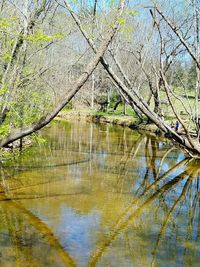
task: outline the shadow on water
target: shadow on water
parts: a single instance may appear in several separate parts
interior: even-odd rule
[[[91,256],[88,266],[96,266],[98,261],[101,259],[102,255],[105,251],[118,236],[129,227],[134,219],[141,214],[143,210],[155,200],[163,200],[168,192],[175,189],[180,183],[184,181],[183,187],[180,193],[172,206],[173,207],[168,207],[156,243],[155,247],[152,253],[153,257],[152,262],[152,267],[155,260],[156,254],[158,250],[160,241],[164,234],[166,227],[170,220],[170,218],[176,209],[180,208],[180,205],[184,202],[194,200],[190,207],[194,210],[191,210],[188,217],[186,218],[190,227],[188,230],[192,231],[193,224],[194,220],[194,215],[199,204],[199,177],[196,180],[196,173],[199,176],[199,170],[193,171],[193,163],[186,160],[182,160],[179,164],[168,171],[168,175],[164,174],[146,188],[142,194],[138,196],[138,199],[133,201],[129,207],[123,212],[110,234],[108,238],[101,243],[94,251]],[[168,177],[169,173],[173,172],[177,167],[180,167],[184,165],[186,169],[181,173],[165,183],[163,181],[165,177]],[[191,195],[193,195],[194,199],[190,199]],[[159,185],[160,182],[164,183],[163,185]]]
[[[8,205],[0,206],[0,210],[1,218],[3,218],[4,224],[6,224],[8,232],[7,234],[10,236],[17,252],[16,261],[15,266],[25,266],[31,263],[33,267],[34,265],[35,257],[31,258],[28,251],[25,253],[26,257],[21,257],[19,252],[23,246],[31,246],[30,241],[31,238],[34,243],[34,239],[31,227],[38,231],[40,235],[40,239],[45,240],[47,244],[53,247],[56,252],[56,257],[60,257],[65,266],[77,266],[73,260],[68,253],[64,249],[49,227],[33,213],[18,202],[14,200],[10,194],[9,190],[6,186],[6,181],[3,179],[1,187],[1,196],[0,201],[4,201],[9,202]],[[7,258],[9,262],[13,260],[15,261],[14,257]],[[0,260],[0,264],[2,259],[4,256],[1,251]],[[52,264],[53,260],[52,258],[49,263],[47,260],[46,264]],[[38,239],[36,242],[40,243],[42,241]],[[25,221],[29,226],[28,228],[25,223]],[[3,171],[1,167],[1,174]],[[3,173],[2,178],[5,177]],[[39,245],[40,249],[43,248]],[[14,216],[12,215],[14,210]],[[42,254],[41,257],[45,257]],[[37,263],[35,262],[35,263],[37,267]],[[5,266],[5,263],[2,264]],[[20,214],[20,216],[17,215]]]
[[[30,266],[178,266],[198,266],[200,259],[200,161],[185,158],[183,153],[174,147],[167,141],[154,136],[146,135],[123,128],[82,123],[55,124],[42,134],[49,140],[46,144],[28,150],[15,162],[11,161],[1,167],[0,210],[2,221],[0,225],[1,247],[0,263],[9,266],[8,261],[12,261],[15,266],[22,266],[26,263]]]

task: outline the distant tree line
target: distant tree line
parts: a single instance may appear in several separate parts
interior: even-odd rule
[[[89,108],[95,109],[104,102],[108,104],[115,99],[115,103],[111,102],[114,110],[118,104],[125,103],[131,107],[140,120],[147,120],[157,125],[159,130],[183,147],[191,156],[200,155],[200,71],[199,0],[181,1],[141,1],[135,3],[131,1],[104,1],[100,0],[83,1],[47,0],[4,1],[0,0],[0,9],[0,123],[1,147],[9,146],[13,142],[40,129],[50,122],[66,104],[70,103],[74,106],[79,105],[85,105]],[[181,127],[181,132],[177,132],[173,125],[174,121],[178,122]],[[175,118],[170,122],[169,117]]]

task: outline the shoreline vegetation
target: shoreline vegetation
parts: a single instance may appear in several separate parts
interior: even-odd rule
[[[106,124],[116,125],[131,128],[129,129],[140,131],[159,136],[166,138],[171,141],[171,143],[181,150],[185,153],[186,158],[189,156],[185,150],[177,142],[173,142],[173,139],[172,139],[165,134],[153,123],[146,121],[140,122],[137,117],[132,114],[129,114],[125,115],[121,113],[121,114],[110,111],[106,112],[100,112],[86,109],[82,110],[76,109],[72,109],[70,110],[65,110],[61,111],[55,119],[56,120],[72,120],[76,118],[77,119],[95,123]],[[181,126],[177,132],[180,136],[184,136],[184,132]],[[169,123],[170,123],[175,125],[175,118],[169,118]],[[199,159],[198,155],[197,157],[192,157],[198,159]]]
[[[65,110],[61,111],[55,119],[57,120],[60,119],[71,120],[78,117],[80,120],[82,119],[89,122],[117,125],[124,127],[129,127],[130,129],[137,130],[142,130],[153,133],[158,134],[164,137],[165,135],[153,122],[149,122],[148,120],[139,121],[139,120],[134,114],[130,114],[130,111],[129,113],[125,115],[123,113],[113,112],[114,111],[101,112],[87,109],[81,110],[77,109],[74,109],[70,110]],[[174,125],[176,121],[175,118],[169,118],[168,123]],[[184,133],[181,126],[180,126],[178,132],[177,130],[177,134],[184,135]]]
[[[163,138],[167,138],[167,136],[153,123],[146,121],[148,120],[140,122],[137,117],[132,114],[129,114],[125,115],[121,113],[121,114],[110,111],[106,112],[101,112],[90,110],[85,109],[83,110],[73,109],[71,110],[65,110],[61,111],[55,119],[56,120],[72,120],[76,118],[76,119],[83,120],[89,122],[104,124],[119,125],[117,126],[127,127],[133,130],[142,131],[156,135],[162,136]],[[168,138],[172,143],[180,148],[181,148],[179,144],[173,141],[172,139]],[[179,135],[184,135],[181,126],[177,133],[181,134]],[[175,117],[173,121],[171,118],[171,123],[175,124]]]
[[[159,128],[154,124],[152,123],[142,122],[144,123],[139,123],[138,119],[135,117],[131,115],[127,115],[111,113],[107,112],[97,112],[89,110],[72,110],[68,111],[61,111],[58,115],[56,119],[56,120],[61,119],[67,120],[71,120],[75,118],[79,118],[79,120],[84,120],[90,122],[105,124],[120,125],[118,126],[127,127],[137,130],[143,130],[148,131],[154,133],[158,133]]]
[[[18,139],[20,147],[27,136],[32,135],[50,123],[67,105],[73,108],[86,107],[91,110],[98,109],[102,111],[92,116],[92,121],[123,125],[152,132],[161,133],[183,148],[191,158],[200,158],[200,47],[199,22],[200,15],[197,1],[193,1],[179,8],[171,2],[170,9],[174,12],[169,12],[169,7],[152,1],[149,7],[133,5],[124,0],[103,7],[102,12],[97,8],[97,0],[92,7],[89,1],[83,5],[79,3],[71,3],[65,0],[62,4],[52,1],[37,1],[33,4],[28,1],[23,5],[19,3],[14,6],[7,1],[2,5],[1,12],[3,17],[0,22],[1,34],[1,45],[2,49],[0,75],[0,148],[15,147]],[[102,113],[111,108],[116,112],[119,105],[124,106],[124,115],[129,107],[138,118],[136,122],[126,117],[121,118]],[[178,15],[186,10],[190,10],[183,18]]]
[[[104,124],[117,125],[123,127],[127,127],[132,130],[141,131],[146,133],[155,135],[160,136],[167,139],[171,141],[171,143],[181,149],[180,145],[169,138],[153,123],[146,121],[140,122],[138,118],[133,114],[129,112],[125,115],[122,113],[110,111],[102,112],[92,110],[88,109],[72,109],[66,110],[64,109],[55,117],[53,121],[71,121],[77,119],[80,121],[90,122],[100,124]],[[32,145],[36,142],[40,142],[40,137],[35,134],[33,136],[27,136],[23,138],[22,145],[19,140],[13,142],[12,145],[6,148],[2,148],[3,152],[9,153],[9,151],[18,150],[23,149],[21,147],[26,148]],[[178,132],[181,135],[185,135],[182,131],[181,126]],[[171,121],[174,125],[175,119],[171,118]],[[45,126],[50,128],[50,125]]]

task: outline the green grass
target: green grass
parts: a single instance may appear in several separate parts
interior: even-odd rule
[[[185,93],[184,89],[180,87],[176,87],[174,90],[175,94],[180,97],[185,106],[190,113],[190,105],[193,110],[194,110],[196,105],[195,98],[195,91],[193,90],[188,90],[187,94],[189,99],[190,104],[189,105],[188,100],[185,96],[184,97]],[[93,115],[106,116],[124,116],[124,108],[123,104],[120,104],[115,112],[113,110],[114,103],[116,103],[116,101],[112,103],[111,107],[109,107],[107,111],[103,112],[99,111],[89,111],[87,112]],[[182,119],[186,120],[190,119],[182,104],[179,100],[172,96],[171,95],[171,99],[175,106],[177,112],[182,118]],[[168,102],[168,104],[162,104],[162,109],[164,113],[165,119],[165,120],[170,121],[174,121],[177,119],[176,118],[171,107]],[[127,105],[127,116],[137,117],[135,113],[130,106]],[[167,97],[165,91],[161,91],[160,93],[160,97],[162,102],[167,100]],[[68,104],[64,109],[63,111],[68,112],[73,110],[71,104]],[[151,110],[155,109],[154,108],[154,102],[153,97],[152,97],[150,105]],[[144,90],[142,94],[143,94],[144,99],[147,100],[148,96],[148,94],[146,94],[146,90]],[[200,109],[200,101],[199,103],[199,111]]]
[[[193,111],[195,108],[196,103],[195,98],[195,91],[193,90],[188,90],[187,92],[188,100],[187,97],[186,98],[185,93],[184,89],[180,87],[176,87],[174,90],[174,93],[182,100],[181,101],[174,97],[175,96],[171,96],[171,100],[174,105],[177,112],[182,118],[187,120],[189,117],[186,112],[184,107],[190,112],[191,112],[191,107]],[[160,104],[162,105],[162,109],[166,120],[174,120],[176,119],[172,109],[169,103],[167,104]],[[162,102],[165,101],[167,101],[167,96],[164,90],[160,92],[160,98]],[[154,108],[154,103],[153,96],[150,103],[150,107],[152,111]],[[146,101],[148,97],[148,95],[145,95],[145,92],[143,92],[143,96]],[[200,111],[200,101],[198,104],[199,109]],[[184,103],[184,106],[183,105],[181,102],[182,101]]]
[[[94,113],[94,115],[107,116],[124,116],[124,109],[123,105],[119,105],[116,111],[112,111],[114,110],[109,108],[107,111],[103,112],[99,111],[94,111],[93,115]],[[131,116],[135,117],[136,116],[135,113],[130,106],[127,106],[127,110],[126,114],[127,116]]]

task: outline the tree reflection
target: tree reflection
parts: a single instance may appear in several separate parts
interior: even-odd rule
[[[10,240],[12,248],[14,252],[15,257],[14,262],[15,266],[24,266],[27,264],[31,266],[37,266],[38,262],[37,256],[38,258],[41,252],[41,256],[40,261],[44,263],[48,264],[48,253],[49,247],[44,243],[40,241],[44,239],[48,245],[49,245],[56,251],[56,255],[61,259],[65,266],[76,266],[75,262],[68,253],[64,249],[49,227],[38,217],[29,210],[24,207],[21,203],[14,200],[13,199],[12,195],[6,185],[6,179],[5,174],[3,169],[1,167],[1,175],[2,181],[0,186],[1,190],[1,197],[0,201],[6,203],[0,206],[1,219],[3,217],[3,223],[2,227],[7,229],[8,233],[7,242]],[[27,248],[34,245],[34,241],[38,244],[35,246],[40,248],[35,255],[29,254],[35,250],[29,249],[24,253],[22,253],[23,247]],[[50,261],[51,265],[55,260],[55,265],[57,260],[50,257]],[[27,222],[29,226],[27,228]],[[36,232],[38,230],[39,234]],[[5,257],[6,260],[6,254]]]
[[[76,266],[75,262],[61,244],[61,240],[55,234],[56,226],[52,228],[34,213],[35,203],[50,198],[55,208],[49,207],[50,215],[55,214],[56,210],[63,206],[72,208],[76,218],[93,210],[99,213],[101,230],[96,235],[90,232],[87,236],[95,239],[88,262],[88,266],[154,266],[162,266],[166,264],[166,258],[171,266],[181,265],[194,266],[199,258],[196,244],[200,241],[200,167],[199,161],[185,158],[183,154],[174,147],[157,137],[138,133],[134,134],[126,129],[110,128],[104,125],[99,127],[92,125],[91,127],[80,125],[76,127],[72,126],[68,132],[62,129],[62,135],[51,129],[52,144],[45,147],[45,155],[49,161],[45,161],[42,149],[40,154],[36,150],[37,166],[29,171],[34,160],[21,162],[16,170],[16,178],[14,171],[7,168],[1,168],[0,206],[2,220],[1,229],[5,236],[4,240],[9,240],[21,265],[26,261],[34,261],[35,252],[29,246],[33,242],[38,243],[41,250],[40,256],[50,249],[55,256],[52,261],[55,266]],[[41,205],[39,210],[44,217],[48,212]],[[55,220],[59,221],[62,215],[61,211]],[[62,237],[65,242],[70,246],[66,237]],[[75,179],[80,174],[79,180]],[[26,253],[22,253],[23,248]],[[60,261],[55,261],[58,257]]]
[[[151,142],[152,148],[152,154],[149,153],[149,145],[150,141],[148,137],[146,140],[146,171],[144,174],[143,180],[140,185],[132,202],[120,216],[108,238],[101,243],[92,253],[89,261],[88,266],[96,266],[103,256],[108,247],[112,247],[112,243],[120,236],[123,234],[130,250],[129,253],[132,254],[132,249],[130,243],[130,239],[127,233],[127,229],[131,226],[135,219],[138,218],[154,201],[154,207],[164,214],[163,220],[152,254],[152,266],[155,266],[156,256],[159,250],[160,243],[164,238],[166,229],[170,224],[177,228],[175,239],[175,243],[180,239],[179,232],[179,223],[177,223],[176,219],[183,215],[180,210],[184,207],[184,223],[188,222],[187,233],[185,236],[184,247],[184,255],[188,254],[189,244],[187,247],[187,241],[191,239],[195,232],[196,234],[195,238],[199,240],[200,234],[199,221],[200,213],[199,209],[200,199],[199,184],[200,166],[197,160],[184,159],[163,173],[162,167],[168,154],[173,150],[170,148],[159,161],[158,168],[156,168],[156,160],[158,159],[155,148],[156,146],[155,141]],[[184,261],[187,266],[192,266],[192,258],[186,257]],[[153,175],[153,179],[147,182],[150,171]],[[154,210],[152,210],[151,214],[152,218],[156,214]]]

